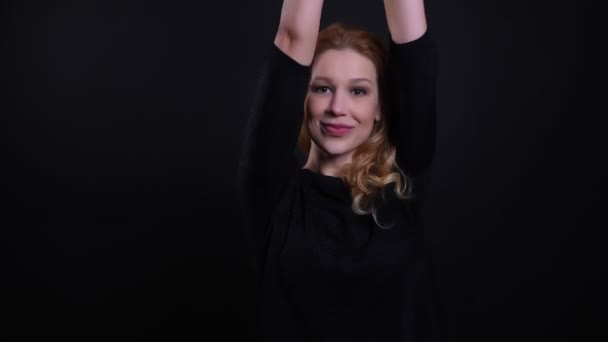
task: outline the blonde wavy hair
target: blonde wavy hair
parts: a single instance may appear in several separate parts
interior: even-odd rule
[[[379,197],[384,198],[384,187],[391,183],[395,183],[393,189],[399,199],[408,199],[413,198],[410,179],[397,164],[395,147],[389,142],[388,133],[390,114],[389,102],[387,97],[388,89],[386,70],[388,59],[388,52],[383,43],[371,33],[363,29],[337,22],[321,30],[318,37],[312,65],[319,55],[330,48],[339,50],[350,49],[357,52],[370,59],[375,66],[379,90],[380,109],[382,117],[380,121],[375,121],[370,138],[355,149],[351,162],[345,165],[342,170],[342,180],[349,186],[353,200],[352,209],[357,215],[364,215],[371,214],[376,224],[383,229],[391,226],[383,226],[378,222],[376,201]],[[311,147],[311,138],[307,127],[308,109],[308,95],[304,104],[304,117],[298,140],[298,146],[307,156]]]

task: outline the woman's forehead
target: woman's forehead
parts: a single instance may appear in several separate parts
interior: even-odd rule
[[[318,79],[329,80],[339,82],[363,81],[367,79],[375,83],[376,77],[376,71],[373,62],[365,56],[351,49],[338,50],[334,49],[330,49],[318,55],[313,64],[311,76],[311,80]]]

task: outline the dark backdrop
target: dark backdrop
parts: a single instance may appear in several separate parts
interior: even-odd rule
[[[281,0],[216,2],[192,1],[77,1],[64,3],[41,1],[3,1],[1,11],[1,168],[0,189],[3,202],[0,233],[2,259],[0,303],[2,334],[72,335],[81,328],[91,336],[128,329],[130,336],[153,337],[165,332],[222,340],[257,336],[257,284],[249,233],[242,226],[236,206],[234,175],[240,146],[258,72],[272,43],[279,18]],[[605,203],[601,167],[606,158],[600,118],[608,112],[592,82],[600,80],[598,67],[601,63],[599,22],[601,11],[581,2],[560,5],[552,1],[513,1],[498,3],[471,1],[427,1],[429,25],[439,48],[438,107],[439,111],[438,144],[431,194],[425,210],[426,228],[432,244],[451,340],[498,341],[589,340],[601,322],[606,323],[601,281],[605,268],[600,252],[599,228],[608,226],[599,206]],[[387,37],[382,1],[326,1],[322,27],[336,20],[360,25]]]

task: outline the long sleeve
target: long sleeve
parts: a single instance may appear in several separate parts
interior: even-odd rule
[[[413,190],[417,198],[406,207],[413,215],[417,226],[424,223],[419,221],[424,200],[429,187],[432,161],[435,153],[436,139],[436,93],[437,59],[436,45],[428,29],[421,37],[408,43],[398,44],[389,39],[389,79],[391,92],[391,115],[389,125],[389,138],[396,148],[398,164],[413,181]],[[427,235],[423,234],[419,240],[422,256],[417,262],[419,278],[417,291],[420,308],[418,326],[421,341],[441,341],[445,332],[444,312],[435,276],[435,269]]]
[[[407,175],[415,177],[421,175],[430,166],[435,151],[436,129],[436,82],[437,62],[436,47],[432,37],[428,30],[421,37],[408,43],[398,44],[389,38],[389,74],[388,78],[391,91],[391,114],[389,124],[389,137],[392,143],[396,146],[398,163]]]
[[[259,81],[255,90],[254,99],[246,126],[239,167],[237,173],[241,204],[248,224],[257,231],[251,232],[256,240],[264,237],[265,232],[260,230],[265,228],[278,197],[288,178],[298,168],[294,153],[303,117],[304,102],[310,71],[310,66],[301,65],[283,52],[273,43],[262,69],[261,68]]]

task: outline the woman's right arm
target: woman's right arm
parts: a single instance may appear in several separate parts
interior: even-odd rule
[[[315,49],[318,34],[320,26],[320,21],[323,3],[323,0],[284,0],[281,12],[281,16],[278,30],[274,42],[276,46],[291,58],[303,65],[311,65]]]
[[[247,223],[253,225],[256,230],[266,228],[272,210],[289,176],[298,169],[294,153],[303,117],[303,108],[310,75],[310,67],[314,54],[319,28],[323,0],[284,0],[278,29],[273,44],[267,46],[269,54],[260,76],[255,93],[254,101],[245,130],[245,134],[238,172],[238,181],[241,203],[244,207]],[[260,238],[264,232],[255,231],[256,238]]]

